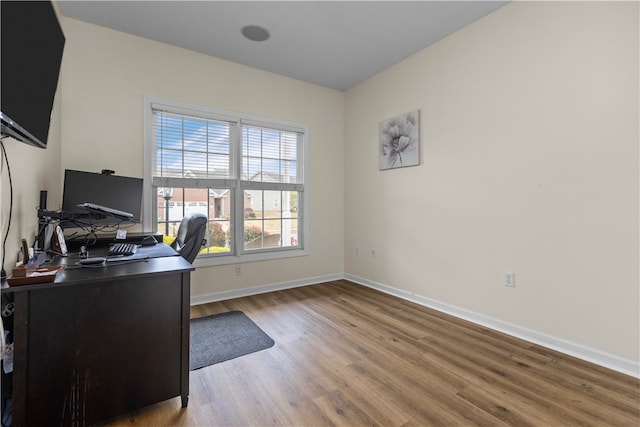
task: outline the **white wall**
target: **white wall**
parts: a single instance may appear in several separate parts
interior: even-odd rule
[[[237,277],[233,266],[199,268],[192,276],[192,297],[251,288],[262,285],[301,280],[310,277],[341,274],[343,270],[343,122],[343,93],[237,64],[71,19],[64,19],[64,26],[67,42],[63,67],[63,134],[62,167],[96,172],[104,168],[114,169],[118,175],[143,177],[143,97],[148,96],[308,124],[310,141],[309,191],[310,199],[310,235],[311,251],[309,256],[273,261],[244,264],[242,276]]]
[[[638,365],[640,342],[638,246],[638,170],[639,147],[638,120],[638,2],[515,2],[506,6],[346,92],[345,139],[345,272],[355,277],[417,295],[631,361]],[[379,171],[377,155],[377,122],[416,109],[421,109],[422,163],[417,167]],[[503,271],[516,273],[516,288],[503,287]],[[371,247],[378,251],[375,260],[367,254]],[[354,247],[361,246],[361,254],[356,257]]]

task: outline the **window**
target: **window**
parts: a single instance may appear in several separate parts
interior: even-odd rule
[[[181,220],[187,213],[200,212],[209,217],[205,245],[197,258],[204,265],[239,262],[238,257],[244,260],[255,260],[306,254],[305,177],[306,126],[160,100],[145,99],[145,177],[149,193],[145,200],[146,212],[155,212],[154,229],[173,238],[176,234]]]

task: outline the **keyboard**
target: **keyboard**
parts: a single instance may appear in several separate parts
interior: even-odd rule
[[[108,256],[126,256],[133,255],[137,250],[138,246],[134,243],[117,243],[112,245],[111,245],[109,249]]]

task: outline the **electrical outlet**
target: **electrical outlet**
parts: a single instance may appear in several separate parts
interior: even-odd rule
[[[504,286],[507,287],[515,287],[515,273],[513,272],[504,272],[503,281]]]
[[[240,265],[236,265],[235,268],[235,272],[236,276],[241,276],[242,274],[242,266]]]
[[[372,248],[370,252],[371,258],[376,258],[377,252],[375,248]]]

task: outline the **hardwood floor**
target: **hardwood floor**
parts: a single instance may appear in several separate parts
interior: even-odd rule
[[[240,309],[277,342],[272,348],[191,372],[189,407],[181,410],[178,397],[111,422],[111,426],[149,425],[220,426],[364,426],[465,426],[469,425],[554,426],[640,426],[640,380],[621,374],[346,281],[341,280],[328,283],[192,307],[191,318]]]

